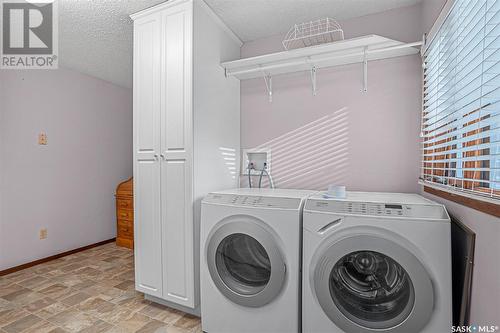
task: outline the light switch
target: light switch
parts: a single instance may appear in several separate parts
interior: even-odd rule
[[[39,235],[39,239],[42,240],[47,238],[47,230],[46,228],[42,228],[41,230],[40,228]]]
[[[38,139],[38,144],[41,145],[47,145],[47,135],[43,132],[39,134]]]

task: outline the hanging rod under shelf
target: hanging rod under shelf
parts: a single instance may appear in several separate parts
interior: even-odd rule
[[[384,59],[415,54],[419,52],[418,47],[422,45],[421,41],[410,43],[405,43],[374,35],[369,35],[318,46],[282,52],[227,62],[221,64],[225,70],[227,76],[233,76],[241,80],[309,70],[357,63],[361,63],[374,60]]]

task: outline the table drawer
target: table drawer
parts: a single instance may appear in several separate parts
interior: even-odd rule
[[[117,218],[120,219],[128,220],[133,221],[134,217],[134,213],[133,210],[129,210],[119,209],[117,211]]]
[[[134,244],[134,208],[133,185],[133,179],[131,178],[126,181],[122,182],[117,186],[115,194],[116,202],[117,235],[116,242],[117,246],[122,246],[133,249]]]
[[[116,240],[117,247],[118,246],[125,247],[131,249],[135,248],[134,247],[134,241],[133,239],[123,238],[119,238],[119,236]]]
[[[117,198],[116,202],[118,210],[119,209],[128,209],[132,210],[133,208],[133,199],[127,199]]]
[[[118,225],[125,227],[128,227],[133,228],[134,222],[129,220],[126,220],[118,218],[117,221]]]
[[[118,223],[117,232],[118,237],[123,238],[133,239],[134,235],[133,231],[133,227],[129,226],[124,226]]]

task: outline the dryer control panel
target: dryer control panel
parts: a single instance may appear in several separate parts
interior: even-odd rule
[[[363,215],[372,216],[399,217],[414,218],[447,219],[448,217],[445,210],[441,205],[425,204],[412,204],[390,203],[367,202],[355,201],[329,200],[315,199],[310,199],[306,201],[305,210],[308,211],[326,212],[345,215]]]
[[[274,197],[264,196],[240,195],[232,194],[210,193],[203,199],[203,203],[238,206],[245,207],[268,208],[293,209],[300,209],[302,199],[296,198]]]

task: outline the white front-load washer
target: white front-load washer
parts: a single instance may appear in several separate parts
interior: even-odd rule
[[[449,332],[451,328],[452,312],[451,248],[450,219],[444,207],[415,194],[403,194],[348,192],[346,199],[326,199],[320,194],[312,196],[307,200],[304,210],[303,237],[303,286],[302,325],[304,333],[334,332],[365,333],[383,332],[388,333],[415,333],[419,332],[434,333]]]
[[[291,333],[300,331],[300,299],[301,277],[300,268],[302,209],[306,197],[315,192],[302,190],[262,189],[236,189],[208,194],[202,202],[201,223],[201,311],[203,332],[212,333],[234,333],[238,332],[271,333]]]

